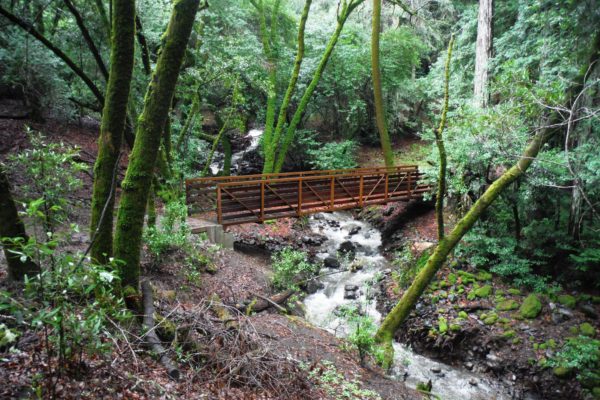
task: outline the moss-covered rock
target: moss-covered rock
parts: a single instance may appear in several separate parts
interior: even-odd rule
[[[469,292],[467,296],[467,299],[470,301],[474,300],[476,297],[475,290],[474,292],[473,290]]]
[[[534,294],[530,294],[530,295],[526,297],[521,306],[519,310],[520,317],[531,319],[536,318],[540,313],[542,308],[542,304],[538,297]]]
[[[573,371],[570,368],[562,366],[558,366],[553,369],[553,371],[554,375],[558,377],[560,379],[567,379],[571,377]]]
[[[486,325],[491,325],[495,324],[498,319],[498,315],[495,314],[491,314],[487,316],[483,319],[483,323]]]
[[[466,271],[462,271],[462,270],[457,272],[460,277],[461,277],[461,281],[466,284],[475,282],[476,279],[475,275]]]
[[[479,281],[490,281],[492,278],[492,274],[486,271],[481,271],[477,273],[476,278]]]
[[[450,324],[449,329],[450,327],[450,331],[455,332],[457,332],[461,330],[461,326],[462,325],[453,323],[454,324]]]
[[[516,300],[508,299],[510,300],[505,300],[497,304],[496,309],[500,311],[507,311],[514,310],[519,308],[519,304]]]
[[[585,322],[579,325],[579,330],[582,335],[590,337],[594,337],[596,333],[596,329],[589,323]]]
[[[457,280],[457,275],[453,273],[449,273],[447,277],[448,281],[449,282],[453,285],[456,284]]]
[[[557,299],[558,303],[568,308],[574,308],[576,305],[576,299],[575,297],[570,295],[565,294],[563,295],[559,295]]]
[[[515,288],[511,288],[507,290],[509,294],[519,296],[517,295],[521,295],[521,291],[519,289]]]
[[[438,330],[440,333],[444,333],[448,331],[448,325],[447,321],[444,317],[440,317],[438,320]]]
[[[492,289],[491,285],[486,285],[484,286],[479,288],[475,290],[475,295],[480,298],[488,298],[492,291]]]
[[[509,330],[504,332],[503,332],[501,336],[505,339],[511,339],[515,337],[516,336],[516,332],[513,330]]]
[[[460,311],[458,314],[458,318],[462,319],[466,319],[468,318],[468,314],[464,311]]]

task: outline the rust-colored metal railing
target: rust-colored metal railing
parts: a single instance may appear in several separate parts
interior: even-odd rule
[[[324,211],[332,211],[409,199],[423,195],[431,187],[418,183],[421,175],[416,165],[389,168],[383,167],[343,170],[311,171],[274,174],[261,174],[231,177],[197,178],[186,181],[187,200],[191,212],[206,211],[216,211],[218,223],[225,225],[232,225],[250,222],[262,222],[269,219],[304,215]]]

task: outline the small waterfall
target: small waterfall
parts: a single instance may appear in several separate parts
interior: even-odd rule
[[[305,299],[306,317],[313,324],[342,337],[348,332],[342,321],[334,315],[335,309],[344,304],[358,303],[363,305],[363,309],[379,324],[382,316],[376,309],[375,301],[368,284],[375,279],[378,273],[390,267],[380,251],[382,241],[380,232],[370,224],[355,220],[350,213],[335,212],[329,214],[321,213],[310,217],[310,226],[312,231],[330,238],[322,246],[318,257],[324,260],[326,272],[332,273],[321,278],[322,288]],[[501,400],[513,398],[508,387],[484,377],[436,361],[416,354],[404,345],[395,342],[395,366],[391,376],[406,382],[409,387],[416,388],[417,383],[431,380],[433,385],[432,393],[444,399]],[[352,251],[355,255],[354,260],[350,261],[338,256],[340,248]],[[347,271],[335,273],[337,267],[341,270],[350,267],[360,267],[356,272]],[[336,268],[326,267],[330,265]]]
[[[232,154],[231,161],[231,166],[233,171],[239,170],[239,165],[243,158],[246,153],[254,151],[258,148],[260,142],[260,138],[263,133],[263,129],[251,129],[244,137],[245,139],[249,139],[249,145],[244,149],[239,151]],[[223,168],[224,164],[224,155],[220,152],[215,154],[215,161],[212,162],[209,167],[212,174],[215,175]]]

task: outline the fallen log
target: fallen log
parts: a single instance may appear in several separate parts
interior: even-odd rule
[[[248,314],[252,312],[258,313],[266,310],[271,307],[275,304],[279,306],[285,303],[296,291],[290,289],[274,295],[269,298],[260,295],[252,294],[255,296],[253,300],[247,304],[243,304],[237,307],[241,311],[246,312],[244,313]]]
[[[210,299],[211,303],[211,307],[214,312],[225,326],[226,328],[235,330],[239,328],[238,319],[235,317],[233,317],[227,308],[222,302],[220,298],[217,294],[213,294]]]
[[[156,333],[154,318],[154,309],[152,287],[148,281],[144,281],[141,283],[142,293],[142,300],[144,313],[143,318],[143,325],[146,330],[145,336],[146,344],[150,350],[154,352],[158,356],[161,363],[166,369],[168,374],[172,379],[177,380],[180,378],[180,371],[167,354],[167,350],[163,347],[161,342]]]

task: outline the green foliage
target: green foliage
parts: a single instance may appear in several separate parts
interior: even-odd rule
[[[331,361],[323,360],[315,367],[309,371],[309,379],[315,381],[318,386],[326,391],[329,396],[336,399],[354,399],[377,400],[381,397],[375,392],[371,390],[361,388],[361,383],[356,380],[349,380],[341,373],[337,369]],[[302,364],[303,369],[308,369],[308,365]]]
[[[166,204],[162,216],[157,225],[148,227],[144,233],[144,240],[151,254],[158,259],[171,250],[179,248],[188,249],[188,239],[190,232],[186,222],[187,216],[187,207],[184,201],[179,199],[174,199]]]
[[[520,307],[519,312],[521,317],[531,319],[536,318],[540,313],[542,308],[542,304],[538,297],[534,294],[530,294],[530,295],[526,297]]]
[[[335,314],[343,320],[348,326],[349,330],[346,339],[358,352],[361,365],[364,365],[367,355],[373,355],[378,361],[382,356],[382,350],[375,342],[375,335],[377,327],[372,317],[368,315],[357,305],[353,304],[349,305],[344,305],[336,309]]]
[[[273,270],[272,283],[276,290],[288,290],[286,289],[299,290],[298,281],[302,279],[306,279],[319,272],[319,266],[309,262],[307,254],[302,251],[289,248],[284,249],[272,255],[272,268]]]
[[[392,263],[395,268],[392,272],[392,277],[399,287],[403,289],[407,288],[412,282],[416,276],[426,263],[429,256],[429,251],[424,251],[418,258],[414,255],[409,246],[405,246],[402,250],[397,251]]]
[[[595,339],[585,336],[580,336],[568,338],[561,350],[548,360],[547,364],[549,367],[560,368],[567,370],[574,370],[577,374],[577,379],[583,382],[592,381],[598,382],[600,379],[598,372],[600,365],[600,340]]]
[[[357,165],[356,157],[357,143],[351,140],[346,140],[341,142],[331,142],[323,144],[317,149],[312,149],[308,150],[308,154],[311,158],[311,163],[315,169],[323,170],[355,168]]]
[[[78,149],[63,143],[49,142],[41,134],[30,129],[26,128],[31,147],[17,154],[9,157],[11,169],[24,174],[27,178],[26,184],[19,187],[18,193],[25,202],[31,202],[28,207],[34,207],[40,218],[44,219],[45,230],[50,231],[57,225],[63,222],[68,215],[68,211],[72,209],[72,203],[69,199],[73,197],[72,193],[82,187],[82,182],[79,177],[79,173],[88,169],[87,165],[77,161],[79,157]]]

